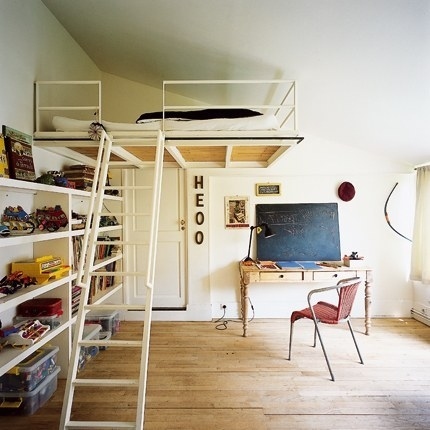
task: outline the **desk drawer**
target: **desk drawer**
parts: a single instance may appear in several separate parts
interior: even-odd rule
[[[357,272],[352,270],[353,271],[317,271],[313,272],[313,280],[316,281],[329,281],[331,280],[336,282],[336,283],[340,280],[349,278],[357,276]]]
[[[277,281],[281,282],[290,281],[302,281],[303,279],[303,272],[301,271],[292,271],[284,272],[286,271],[282,272],[260,272],[260,281],[262,282],[273,281],[273,282]]]

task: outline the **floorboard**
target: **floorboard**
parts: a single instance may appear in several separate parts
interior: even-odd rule
[[[330,430],[335,429],[362,430],[430,430],[430,328],[412,319],[373,319],[370,336],[363,335],[363,320],[353,320],[365,365],[360,364],[347,327],[341,326],[320,326],[336,379],[331,381],[320,347],[312,348],[313,329],[307,320],[296,323],[291,361],[287,361],[289,320],[272,320],[254,320],[249,327],[249,337],[243,338],[240,324],[234,321],[228,322],[226,330],[217,330],[217,324],[210,322],[153,322],[152,330],[145,418],[145,430],[286,430]],[[86,388],[77,390],[73,413],[74,419],[132,420],[136,401],[136,390],[113,388],[104,391],[99,388]],[[139,351],[135,349],[123,351],[111,347],[99,353],[81,372],[81,377],[94,377],[98,371],[105,377],[135,377],[138,370]],[[18,430],[58,430],[65,381],[60,379],[58,388],[53,397],[36,413],[28,417],[0,416],[0,428]],[[142,323],[124,321],[116,338],[138,339],[141,334]]]

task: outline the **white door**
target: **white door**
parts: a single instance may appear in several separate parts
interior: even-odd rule
[[[164,168],[163,175],[156,266],[153,301],[153,309],[168,310],[185,308],[186,304],[185,297],[185,242],[184,191],[184,175],[182,169]],[[126,235],[127,241],[144,242],[146,245],[131,246],[124,250],[126,272],[146,271],[147,244],[149,235],[149,216],[127,217]],[[152,190],[143,189],[127,190],[125,205],[127,213],[149,213]],[[126,302],[132,304],[145,304],[145,277],[131,277],[126,278]],[[152,185],[153,177],[153,168],[126,170],[123,177],[125,185]]]

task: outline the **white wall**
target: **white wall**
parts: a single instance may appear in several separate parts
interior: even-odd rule
[[[189,281],[193,290],[207,291],[209,282],[210,298],[213,318],[221,317],[220,304],[227,304],[227,316],[236,317],[239,313],[239,290],[238,261],[246,256],[250,229],[225,229],[224,196],[249,196],[251,217],[250,222],[254,226],[255,216],[255,203],[278,203],[337,202],[339,209],[341,251],[344,255],[355,251],[364,256],[368,265],[374,269],[374,282],[372,290],[372,315],[409,317],[413,301],[413,290],[408,280],[410,256],[410,243],[391,230],[385,220],[384,211],[385,202],[394,185],[398,185],[389,202],[388,209],[390,221],[398,230],[407,236],[411,236],[414,200],[415,175],[405,166],[393,163],[376,155],[329,142],[323,142],[312,136],[305,136],[305,140],[284,158],[277,167],[266,170],[229,170],[193,171],[188,174],[189,195],[193,195],[192,186],[195,175],[203,175],[205,182],[205,214],[207,231],[204,245],[197,245],[194,240],[194,232],[201,227],[196,225],[193,215],[196,211],[193,199],[189,200]],[[306,292],[312,285],[253,284],[250,289],[250,295],[254,305],[256,317],[288,317],[292,310],[305,305]],[[255,183],[281,182],[283,194],[279,197],[263,197],[255,195]],[[342,202],[337,195],[337,188],[344,181],[353,182],[357,195],[349,202]],[[355,316],[364,316],[364,300],[357,300]],[[207,272],[203,267],[202,254],[208,248]],[[364,290],[360,297],[364,299]]]
[[[1,99],[0,104],[0,122],[29,134],[33,134],[34,126],[34,84],[35,80],[100,79],[100,72],[96,66],[64,29],[48,10],[40,0],[0,0],[0,56],[2,60],[0,86]],[[52,169],[54,165],[62,165],[60,159],[41,149],[35,148],[35,166],[37,173]]]

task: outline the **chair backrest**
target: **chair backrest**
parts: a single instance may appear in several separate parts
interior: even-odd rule
[[[360,277],[351,278],[339,281],[337,285],[339,297],[337,321],[339,321],[349,317],[352,309],[357,291],[361,281]]]

